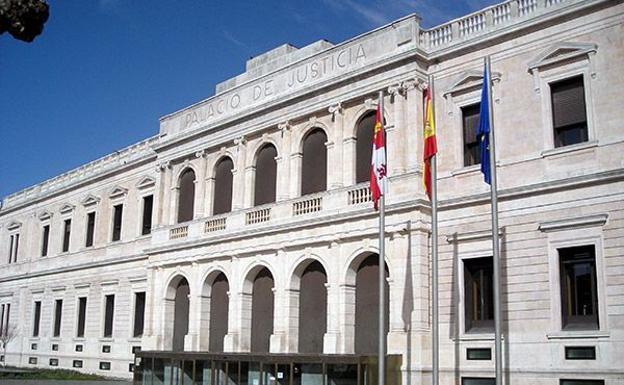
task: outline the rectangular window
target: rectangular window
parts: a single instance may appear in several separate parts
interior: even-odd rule
[[[588,132],[583,77],[583,75],[578,76],[554,82],[550,84],[555,147],[560,147],[588,141]]]
[[[10,236],[10,242],[9,253],[8,264],[17,262],[17,257],[19,245],[19,240],[20,234],[13,234],[11,235]]]
[[[142,235],[146,235],[151,233],[152,221],[153,199],[153,195],[143,197],[143,207],[142,230]]]
[[[605,384],[604,380],[583,380],[565,379],[561,379],[560,381],[560,385],[603,385]]]
[[[135,295],[135,303],[134,320],[133,337],[141,337],[143,333],[144,321],[145,299],[145,292],[136,292]]]
[[[124,205],[120,204],[114,206],[113,220],[113,224],[112,241],[119,241],[121,238],[122,218],[123,206]]]
[[[467,377],[463,377],[461,381],[461,385],[495,385],[496,381],[495,382],[495,378],[485,378],[471,377],[473,378]]]
[[[63,301],[61,299],[57,299],[55,302],[55,310],[54,325],[53,336],[56,337],[60,337],[61,330],[62,310]]]
[[[39,335],[40,322],[41,314],[41,301],[36,301],[35,303],[34,310],[34,314],[33,333],[33,337],[38,337]]]
[[[87,302],[87,297],[80,297],[78,301],[78,311],[77,330],[76,337],[84,337],[85,329],[86,318]]]
[[[95,212],[91,212],[87,214],[86,240],[85,244],[86,245],[84,246],[89,247],[93,246],[94,240],[95,218]]]
[[[596,279],[595,250],[593,245],[559,249],[560,265],[560,272],[563,330],[599,330],[598,307],[598,301]]]
[[[113,331],[114,312],[114,308],[115,296],[113,295],[105,295],[105,307],[104,330],[104,337],[112,337]]]
[[[1,337],[4,333],[4,328],[5,310],[5,304],[1,304],[0,307],[0,335]]]
[[[477,132],[479,123],[480,111],[480,103],[467,106],[461,108],[463,128],[464,150],[464,166],[469,166],[481,163],[480,160],[479,144],[477,138]]]
[[[41,252],[41,256],[44,257],[48,255],[49,236],[50,232],[50,225],[44,225],[43,228],[42,241]]]
[[[13,256],[14,242],[14,235],[10,235],[10,244],[8,256],[8,262],[9,264],[12,263]]]
[[[69,251],[70,240],[71,228],[71,219],[65,219],[64,222],[63,239],[62,248],[62,252],[66,252]]]
[[[596,351],[595,346],[565,346],[565,360],[596,360]]]
[[[491,257],[464,259],[465,309],[465,316],[466,332],[478,333],[493,332],[494,311],[493,306],[493,269]]]
[[[0,334],[1,335],[8,335],[10,316],[10,310],[11,304],[6,304],[6,316],[4,322],[4,328],[2,334]]]

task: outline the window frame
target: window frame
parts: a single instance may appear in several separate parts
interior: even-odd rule
[[[115,331],[114,323],[115,321],[115,309],[116,305],[117,293],[112,291],[102,291],[101,318],[101,322],[100,339],[105,340],[110,340],[114,339]],[[112,317],[111,328],[111,332],[110,336],[106,336],[106,317],[107,297],[109,296],[113,296]]]
[[[484,256],[473,256],[469,258],[462,258],[462,269],[461,273],[463,277],[462,286],[463,284],[463,307],[457,310],[463,312],[463,333],[466,335],[470,335],[493,334],[494,332],[495,313],[494,308],[494,281],[493,283],[494,275],[493,257],[491,254]],[[466,265],[467,261],[474,261],[478,259],[484,259],[489,258],[491,262],[492,276],[491,289],[492,287],[492,310],[493,316],[491,321],[491,325],[486,325],[472,326],[471,329],[476,329],[472,331],[467,329],[468,322],[467,317],[467,311],[466,311],[468,303],[466,289],[466,273],[467,267]]]
[[[481,102],[479,99],[477,102],[459,105],[458,108],[460,117],[461,131],[461,148],[462,156],[461,161],[464,168],[467,168],[480,166],[480,159],[477,159],[477,162],[472,164],[466,165],[466,157],[467,153],[466,151],[467,145],[465,139],[465,128],[464,109],[470,108],[474,108],[475,106],[479,106],[479,120],[480,118],[480,106]],[[478,148],[479,144],[476,135],[475,135],[474,140]],[[479,151],[476,153],[479,154]]]
[[[50,243],[51,225],[49,221],[47,221],[41,224],[41,237],[39,245],[39,256],[40,258],[49,257],[50,255]],[[46,226],[48,230],[47,233],[47,237],[45,236],[45,232]],[[46,246],[45,249],[45,255],[44,252],[44,245]]]
[[[141,339],[145,332],[145,317],[147,306],[147,294],[146,290],[142,289],[143,290],[132,290],[132,307],[131,312],[132,310],[131,321],[132,321],[130,331],[131,338],[136,339]],[[142,332],[140,336],[136,336],[134,332],[135,330],[136,317],[137,305],[137,294],[143,293],[144,297],[143,316],[143,321]]]
[[[69,253],[71,249],[71,238],[73,219],[71,216],[66,216],[62,218],[61,249],[61,253]],[[66,233],[67,235],[67,248],[65,251],[65,247]],[[68,220],[69,222],[69,230],[68,232],[67,226]]]
[[[89,304],[89,296],[85,293],[77,293],[76,298],[76,312],[74,332],[73,334],[75,339],[84,339],[87,333],[88,308]],[[84,325],[83,336],[79,336],[80,322],[80,302],[81,298],[85,298],[85,304]]]
[[[140,205],[141,211],[140,209],[139,225],[139,229],[138,233],[140,237],[143,236],[148,236],[152,234],[154,223],[154,202],[155,204],[154,194],[151,192],[139,196],[140,201]],[[150,225],[149,232],[145,233],[145,205],[147,197],[151,197],[152,203],[150,217]]]
[[[97,220],[98,216],[97,214],[97,210],[91,210],[86,212],[85,219],[86,217],[85,226],[85,239],[84,247],[87,248],[92,248],[95,246],[97,226]],[[94,217],[93,226],[93,233],[91,237],[91,243],[92,244],[88,245],[89,235],[89,217],[92,213]]]
[[[125,202],[121,201],[111,201],[111,208],[110,235],[109,239],[111,243],[121,242],[123,237],[123,222],[125,207]],[[121,206],[121,216],[119,230],[119,239],[115,239],[115,210],[117,206]]]
[[[31,334],[31,338],[38,339],[41,334],[41,325],[42,305],[42,298],[33,298],[33,306]],[[39,304],[39,316],[37,320],[36,314],[37,308],[37,304]],[[35,327],[37,332],[35,335]]]
[[[64,302],[63,298],[55,297],[53,301],[53,309],[52,324],[52,328],[51,339],[62,339],[63,315],[63,306]],[[56,333],[57,325],[58,320],[58,334]],[[60,302],[60,311],[59,308],[59,300]]]

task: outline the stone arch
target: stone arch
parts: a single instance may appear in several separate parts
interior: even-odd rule
[[[253,188],[254,206],[271,203],[275,202],[277,197],[277,170],[278,166],[277,161],[279,154],[276,146],[270,142],[265,142],[262,146],[258,147],[254,155],[254,175]]]
[[[275,283],[275,276],[267,264],[260,263],[252,266],[245,275],[241,292],[242,297],[241,316],[242,327],[241,330],[242,348],[248,348],[250,352],[262,353],[268,353],[270,350],[270,338],[273,334],[274,330],[275,298],[274,299]]]
[[[189,324],[189,309],[190,287],[190,282],[184,274],[178,272],[170,278],[165,288],[164,299],[164,326],[164,348],[168,350],[183,351],[185,344],[185,338],[188,332]]]
[[[217,352],[224,352],[223,340],[228,331],[230,300],[229,302],[230,281],[224,269],[220,267],[216,267],[207,272],[202,282],[200,304],[200,349],[204,351]]]
[[[183,167],[176,180],[177,198],[177,214],[176,219],[178,223],[189,221],[193,219],[194,215],[195,192],[197,180],[197,172],[192,166]]]
[[[291,340],[291,350],[301,353],[324,353],[324,337],[327,331],[328,317],[327,306],[328,302],[327,291],[328,275],[326,266],[319,258],[309,256],[299,261],[292,272],[290,283],[290,307],[289,325]]]
[[[212,168],[212,172],[214,184],[212,208],[212,214],[215,215],[226,213],[231,211],[232,207],[232,201],[234,184],[233,173],[235,166],[233,158],[227,154],[219,157]]]

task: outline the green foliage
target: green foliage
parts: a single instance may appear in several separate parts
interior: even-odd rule
[[[97,375],[81,373],[76,371],[63,369],[52,370],[42,369],[24,369],[16,368],[11,370],[7,368],[6,371],[0,371],[0,379],[17,379],[48,380],[104,380],[105,378]]]
[[[6,32],[10,33],[16,39],[28,42],[32,42],[35,38],[42,33],[43,27],[49,16],[49,7],[45,0],[0,0],[0,35]]]

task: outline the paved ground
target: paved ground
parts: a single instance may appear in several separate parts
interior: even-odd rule
[[[89,380],[85,381],[61,380],[18,380],[0,379],[0,384],[5,385],[132,385],[132,381],[99,381]]]

